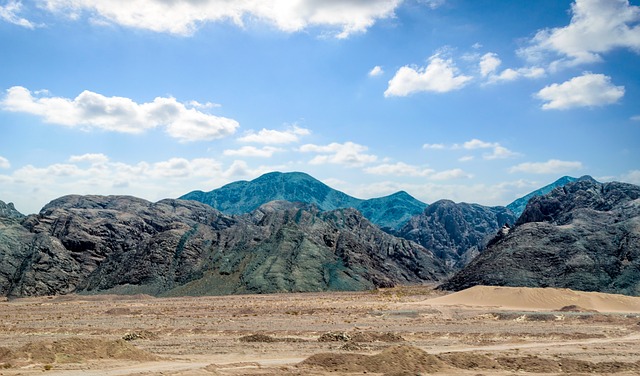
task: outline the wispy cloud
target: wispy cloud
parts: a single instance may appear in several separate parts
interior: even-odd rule
[[[284,149],[268,146],[263,147],[259,148],[252,146],[244,146],[239,149],[235,150],[224,150],[223,154],[226,156],[256,157],[268,158],[272,157],[274,153],[284,151]]]
[[[586,73],[581,76],[575,77],[561,84],[552,84],[541,89],[535,96],[547,103],[542,104],[542,109],[546,110],[555,109],[563,110],[578,107],[584,107],[601,106],[615,103],[624,96],[625,91],[624,86],[616,86],[611,83],[611,77],[601,74]]]
[[[375,77],[384,74],[384,70],[380,66],[376,66],[370,70],[368,74],[371,77]]]
[[[239,141],[249,143],[272,144],[286,144],[298,142],[300,137],[312,134],[309,129],[302,128],[295,125],[283,131],[263,129],[257,132],[253,131],[249,131],[243,136],[237,139]]]
[[[8,169],[12,166],[11,165],[8,159],[1,156],[0,157],[0,169]]]
[[[199,25],[211,22],[232,22],[242,28],[246,21],[267,23],[284,32],[297,32],[313,27],[328,28],[338,38],[346,38],[356,33],[364,32],[379,20],[392,17],[401,0],[341,1],[323,1],[307,0],[295,1],[257,0],[237,1],[215,0],[181,1],[150,0],[112,1],[96,0],[46,0],[46,7],[51,11],[72,14],[76,16],[86,12],[92,17],[102,22],[115,23],[123,26],[182,35],[189,35],[195,32]]]
[[[365,146],[350,142],[343,143],[333,143],[326,145],[307,144],[300,147],[299,151],[306,153],[318,153],[315,157],[308,162],[313,165],[334,164],[344,165],[350,167],[358,167],[377,161],[377,156],[364,153],[369,149]]]
[[[559,174],[583,169],[582,163],[578,161],[565,161],[553,159],[544,162],[528,162],[519,164],[510,168],[509,173],[516,173],[520,172],[524,173],[541,174]]]
[[[460,144],[456,144],[452,145],[451,149],[463,149],[467,150],[486,149],[492,149],[491,153],[485,153],[481,156],[486,160],[503,159],[516,157],[521,155],[520,153],[514,152],[503,146],[499,143],[495,142],[488,142],[477,139],[473,139]],[[468,161],[474,158],[471,156],[466,156],[461,158],[461,161]]]
[[[156,127],[163,127],[170,136],[181,141],[197,141],[218,139],[233,134],[239,125],[235,120],[205,113],[189,107],[171,97],[157,97],[151,102],[139,104],[128,98],[120,97],[108,97],[89,91],[84,91],[73,99],[46,96],[39,92],[32,92],[23,87],[16,86],[9,89],[0,102],[0,107],[6,111],[27,113],[39,116],[46,122],[71,127],[77,127],[88,130],[95,129],[126,133],[141,133]]]
[[[429,58],[429,63],[426,67],[404,66],[400,68],[389,82],[387,90],[384,93],[385,97],[398,96],[406,96],[420,92],[432,92],[443,93],[459,89],[465,86],[473,77],[461,74],[455,66],[452,59],[444,59],[437,54]]]
[[[33,29],[41,25],[35,24],[27,19],[20,16],[19,15],[22,11],[23,6],[21,1],[15,0],[10,0],[4,5],[0,5],[0,19],[13,24],[30,29]]]
[[[433,169],[411,165],[401,162],[393,164],[383,164],[371,167],[365,168],[364,172],[369,174],[380,175],[412,176],[417,177],[422,177],[427,176],[435,172]]]

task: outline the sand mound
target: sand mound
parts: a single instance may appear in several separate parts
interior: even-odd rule
[[[343,354],[325,353],[313,355],[302,362],[300,365],[305,366],[317,367],[336,372],[363,372],[384,373],[413,372],[426,372],[430,373],[437,372],[446,367],[445,363],[441,361],[435,356],[427,353],[417,348],[410,346],[395,346],[385,350],[379,354],[370,356],[359,354]]]
[[[584,310],[604,312],[640,312],[640,297],[634,297],[622,295],[591,292],[574,291],[569,289],[512,287],[477,286],[444,296],[427,300],[417,304],[442,305],[457,305],[498,308],[516,310],[547,310],[556,311],[569,306],[577,306]]]
[[[68,339],[53,341],[42,341],[29,343],[16,350],[11,352],[12,360],[30,363],[74,363],[92,359],[149,360],[155,360],[156,357],[127,343],[123,340],[118,340],[112,341],[96,339],[90,339],[70,338]]]

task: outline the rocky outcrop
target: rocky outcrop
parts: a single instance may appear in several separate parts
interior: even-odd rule
[[[582,179],[553,190],[548,195],[532,198],[513,229],[500,238],[465,268],[441,287],[450,290],[460,290],[476,285],[484,285],[569,288],[577,290],[640,295],[640,186],[615,182],[602,184],[590,179]]]
[[[31,215],[22,220],[2,218],[0,224],[0,295],[13,297],[78,293],[143,293],[157,295],[199,295],[298,291],[359,290],[398,284],[441,280],[446,274],[446,268],[431,252],[410,241],[391,236],[370,223],[357,210],[347,209],[322,212],[313,205],[273,202],[260,207],[249,214],[238,216],[226,215],[205,204],[183,200],[164,200],[154,203],[128,196],[65,196],[46,205],[38,215]]]
[[[382,228],[396,230],[402,226],[413,215],[421,213],[427,205],[410,196],[405,192],[399,192],[389,196],[367,200],[355,198],[328,186],[307,174],[299,172],[282,173],[278,172],[272,172],[263,175],[251,181],[244,181],[234,182],[209,192],[194,191],[179,197],[185,200],[193,200],[204,203],[227,214],[244,214],[249,213],[264,204],[273,201],[282,200],[292,202],[299,202],[316,205],[319,209],[325,211],[348,208],[354,208],[360,210],[366,218]]]
[[[514,223],[516,218],[506,207],[488,207],[476,204],[457,203],[447,200],[440,200],[428,206],[421,215],[412,217],[407,224],[397,232],[398,236],[412,240],[433,251],[437,256],[445,261],[450,268],[459,269],[480,253],[488,242],[503,225]]]
[[[20,219],[24,217],[24,215],[20,213],[20,212],[16,210],[13,203],[8,203],[8,204],[0,200],[0,218],[16,219]]]
[[[561,187],[571,182],[578,180],[578,179],[568,176],[564,176],[559,179],[520,198],[515,200],[511,203],[506,206],[506,207],[513,212],[516,218],[520,216],[525,209],[529,201],[534,197],[541,196],[546,194],[550,192],[557,187]],[[586,178],[591,179],[591,177],[582,177],[581,180]]]

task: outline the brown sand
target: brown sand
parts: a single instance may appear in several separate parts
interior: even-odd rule
[[[257,295],[210,297],[154,298],[147,296],[74,296],[34,298],[0,302],[0,375],[63,375],[68,376],[163,375],[363,375],[413,375],[420,374],[477,376],[605,374],[627,376],[640,374],[640,313],[603,313],[616,310],[632,312],[634,299],[616,296],[596,295],[590,301],[574,300],[574,292],[566,290],[521,290],[519,296],[528,298],[513,305],[513,296],[505,301],[504,290],[483,287],[480,301],[469,299],[474,290],[447,295],[426,286],[386,289],[372,292]],[[504,307],[495,308],[496,301],[504,303]]]
[[[576,310],[594,310],[600,312],[613,312],[640,313],[640,297],[632,297],[623,295],[575,291],[568,289],[544,288],[509,287],[476,286],[471,288],[445,296],[427,300],[423,304],[432,305],[454,305],[480,307],[492,307],[505,310],[542,310],[546,311],[553,310],[567,310],[571,306],[576,306]]]

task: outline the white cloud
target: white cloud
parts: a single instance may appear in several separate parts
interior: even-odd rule
[[[10,0],[4,5],[0,5],[0,19],[10,23],[30,29],[34,29],[35,27],[39,26],[26,19],[18,16],[22,9],[22,1]]]
[[[68,161],[72,163],[83,162],[87,162],[95,164],[104,163],[108,162],[109,158],[105,155],[101,153],[87,153],[87,154],[71,156]]]
[[[504,81],[513,81],[522,77],[527,78],[538,78],[543,77],[546,73],[545,69],[538,67],[532,66],[534,67],[525,67],[516,69],[508,68],[504,70],[499,74],[493,74],[489,75],[488,80],[489,83],[494,83]]]
[[[463,162],[467,162],[473,160],[474,160],[475,157],[473,156],[463,156],[458,159],[458,161]]]
[[[462,146],[462,148],[469,150],[485,148],[490,148],[495,147],[499,145],[498,143],[491,143],[487,142],[477,139],[472,139],[472,140],[465,142]],[[460,146],[458,145],[454,145],[454,148],[458,148]]]
[[[468,179],[473,177],[473,175],[468,173],[461,169],[457,168],[435,173],[429,177],[432,179],[440,181],[444,180],[463,179]]]
[[[417,166],[411,165],[401,162],[393,164],[383,164],[376,166],[365,168],[364,172],[369,174],[380,175],[414,176],[418,177],[423,176],[427,176],[435,171],[428,168],[424,168]]]
[[[162,0],[46,0],[46,7],[52,11],[69,13],[77,16],[83,12],[87,12],[94,18],[104,22],[120,24],[124,26],[182,35],[194,34],[199,25],[209,22],[232,22],[240,27],[244,27],[244,21],[266,22],[285,32],[296,32],[312,27],[322,27],[334,30],[337,38],[346,38],[352,34],[364,32],[378,20],[393,17],[396,8],[402,0],[374,0],[368,1],[350,0],[346,1],[286,0],[248,0],[238,1],[216,0],[170,1]]]
[[[630,120],[635,121],[640,121],[640,115],[634,115],[636,116],[632,116],[630,119]]]
[[[531,46],[521,49],[519,53],[532,61],[541,61],[550,53],[561,57],[551,65],[556,67],[563,64],[572,65],[600,61],[602,54],[617,48],[627,48],[640,53],[640,7],[630,5],[628,0],[577,0],[571,5],[572,18],[568,26],[562,27],[540,30],[531,41]]]
[[[302,128],[295,125],[284,131],[263,129],[257,132],[251,131],[237,139],[242,142],[266,144],[286,144],[298,142],[301,136],[305,136],[311,134],[310,130]]]
[[[309,163],[318,165],[325,164],[336,164],[345,165],[351,167],[358,167],[366,164],[375,162],[377,159],[376,155],[364,154],[369,149],[365,146],[350,142],[345,142],[344,144],[336,143],[332,143],[328,145],[321,145],[307,144],[300,147],[298,151],[316,153],[321,154],[314,157]]]
[[[384,93],[385,97],[396,96],[407,96],[414,93],[427,91],[441,93],[459,89],[463,87],[472,77],[460,74],[458,70],[454,65],[451,59],[445,60],[436,54],[429,59],[429,64],[425,67],[414,67],[404,66],[400,68],[389,82],[388,88]]]
[[[445,145],[443,144],[439,144],[435,143],[437,144],[424,144],[422,147],[423,149],[428,150],[428,149],[439,150],[445,149]]]
[[[0,156],[0,169],[8,169],[12,166],[11,165],[8,159],[4,158],[5,157]]]
[[[582,163],[577,161],[564,161],[553,159],[543,162],[527,162],[514,166],[509,169],[509,173],[518,173],[516,172],[539,174],[559,174],[582,169],[583,167]]]
[[[256,157],[260,157],[267,158],[272,157],[274,153],[283,151],[283,149],[274,147],[266,146],[261,148],[257,148],[253,146],[244,146],[239,149],[235,150],[224,150],[223,154],[226,156]]]
[[[487,53],[482,56],[479,64],[480,68],[481,76],[485,77],[495,72],[497,68],[501,65],[501,61],[495,53]]]
[[[622,176],[620,180],[624,182],[630,183],[633,184],[640,185],[640,170],[632,170]]]
[[[502,146],[498,145],[495,145],[491,154],[483,154],[483,159],[487,160],[502,159],[510,158],[520,156],[520,154],[512,151]]]
[[[7,111],[28,113],[42,117],[45,122],[67,126],[88,129],[95,128],[110,131],[128,133],[141,133],[149,129],[164,126],[169,135],[182,141],[191,141],[212,140],[233,134],[239,125],[237,121],[204,113],[188,107],[171,97],[157,97],[152,102],[139,104],[128,98],[120,97],[108,97],[86,90],[73,99],[43,96],[47,93],[31,92],[24,87],[16,86],[7,90],[7,94],[0,102],[0,107]]]
[[[536,96],[546,102],[541,107],[546,110],[551,109],[568,109],[578,107],[584,107],[599,106],[616,103],[619,99],[623,97],[625,92],[624,86],[614,86],[611,82],[611,78],[602,74],[585,73],[581,76],[575,77],[561,84],[553,84],[545,87],[538,92]]]
[[[376,66],[370,70],[368,74],[371,77],[379,76],[383,74],[384,74],[384,70],[379,66]]]

